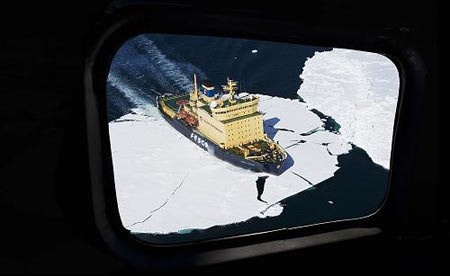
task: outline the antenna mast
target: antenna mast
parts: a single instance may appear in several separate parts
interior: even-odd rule
[[[224,85],[222,86],[224,91],[227,91],[230,95],[230,99],[228,100],[232,103],[237,102],[234,99],[235,92],[237,89],[237,82],[236,82],[232,80],[227,77],[227,85]]]

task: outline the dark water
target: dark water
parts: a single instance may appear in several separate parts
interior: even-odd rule
[[[324,123],[323,128],[327,131],[334,132],[332,133],[340,134],[339,130],[341,126],[335,121],[332,117],[325,114],[316,109],[311,109],[311,113],[312,112],[317,115],[320,119],[322,119]]]
[[[296,94],[302,82],[299,77],[306,59],[313,56],[316,51],[326,51],[331,49],[297,45],[235,39],[182,36],[152,34],[139,36],[125,43],[116,55],[111,67],[110,76],[107,86],[108,108],[108,117],[110,121],[128,113],[130,109],[141,104],[153,104],[156,95],[168,92],[175,93],[189,92],[193,87],[192,74],[197,73],[199,80],[209,79],[218,87],[225,82],[227,76],[240,82],[241,90],[287,98],[303,100]],[[282,214],[276,217],[260,218],[256,217],[244,222],[223,226],[218,226],[203,230],[186,229],[177,233],[162,235],[139,233],[135,235],[143,240],[155,243],[178,243],[251,233],[323,222],[365,216],[374,212],[381,204],[387,192],[389,171],[373,163],[365,151],[354,145],[349,153],[338,157],[339,167],[334,176],[306,190],[281,201],[284,208]],[[340,124],[319,110],[311,110],[324,121],[322,129],[339,134]],[[255,200],[264,200],[264,189],[269,189],[261,179],[255,186]],[[265,122],[265,131],[273,127],[274,122]],[[252,49],[257,49],[258,53],[252,53]]]
[[[256,180],[257,196],[257,200],[261,201],[262,202],[267,203],[266,201],[262,199],[262,198],[264,191],[266,179],[269,177],[267,176],[262,176],[260,177]]]
[[[294,99],[298,98],[297,91],[301,84],[300,74],[304,63],[308,57],[312,57],[316,51],[332,50],[327,48],[239,39],[234,39],[191,36],[150,34],[152,35],[141,35],[126,42],[117,53],[111,65],[110,73],[117,81],[115,85],[108,81],[108,115],[110,121],[127,113],[130,108],[135,107],[133,101],[123,95],[120,90],[125,88],[133,92],[137,97],[141,97],[150,102],[154,102],[155,95],[165,93],[180,93],[189,92],[193,87],[193,73],[197,73],[199,82],[205,79],[212,81],[218,88],[225,83],[227,76],[239,82],[241,91],[245,91]],[[257,49],[258,53],[252,53],[252,49]]]

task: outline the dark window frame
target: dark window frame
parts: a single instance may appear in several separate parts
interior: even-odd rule
[[[85,100],[91,182],[95,219],[101,236],[113,252],[135,265],[143,268],[156,267],[162,268],[191,266],[217,263],[318,245],[333,242],[380,234],[385,229],[392,229],[400,226],[388,224],[395,220],[392,204],[388,204],[392,188],[397,191],[409,188],[400,179],[405,176],[411,164],[401,164],[395,157],[405,152],[405,147],[398,148],[395,141],[400,137],[400,141],[414,143],[414,138],[407,140],[403,132],[398,135],[398,128],[412,118],[401,118],[401,107],[405,99],[405,86],[413,96],[407,99],[414,104],[421,100],[420,94],[424,87],[424,64],[417,49],[408,47],[409,40],[402,34],[376,29],[364,33],[355,27],[336,25],[331,22],[322,24],[319,29],[316,25],[289,21],[265,19],[256,15],[228,12],[206,12],[195,7],[155,5],[138,5],[120,9],[106,16],[96,29],[92,31],[93,43],[85,63]],[[394,136],[392,145],[390,183],[385,203],[373,214],[367,217],[337,221],[239,236],[178,245],[165,245],[144,243],[129,233],[121,224],[116,198],[106,111],[106,81],[112,59],[119,48],[129,39],[143,33],[164,33],[218,36],[275,41],[318,46],[355,49],[383,54],[392,60],[400,73],[400,90],[394,126]],[[171,23],[167,25],[167,14],[173,15]],[[401,168],[396,172],[397,166]]]

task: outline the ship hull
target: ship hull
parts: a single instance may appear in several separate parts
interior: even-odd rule
[[[201,148],[206,151],[218,158],[239,167],[257,172],[264,172],[276,175],[279,175],[283,166],[284,161],[280,163],[261,163],[246,159],[237,155],[231,154],[222,149],[222,148],[206,137],[200,133],[185,125],[179,120],[173,119],[165,114],[158,105],[158,108],[164,119],[175,129],[196,144]]]

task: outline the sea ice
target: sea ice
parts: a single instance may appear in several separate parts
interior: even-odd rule
[[[385,168],[389,169],[394,120],[399,90],[399,76],[396,66],[386,57],[379,54],[352,50],[334,49],[332,51],[316,52],[314,56],[306,61],[300,77],[303,81],[298,93],[310,108],[314,108],[327,115],[332,117],[341,125],[340,132],[343,140],[354,144],[362,148],[367,152],[374,162],[381,165]],[[336,151],[336,145],[329,145],[330,152],[340,153],[340,150]]]
[[[266,203],[257,200],[256,179],[265,173],[257,173],[234,166],[211,155],[193,143],[166,123],[154,107],[148,106],[144,109],[135,109],[133,114],[128,114],[110,123],[109,127],[116,187],[119,209],[123,225],[134,232],[163,233],[177,232],[184,229],[203,229],[218,225],[224,225],[244,221],[256,216],[261,217],[276,216],[282,213],[283,208],[278,202],[285,198],[302,191],[332,176],[337,169],[337,157],[330,154],[327,146],[321,143],[334,143],[341,142],[339,135],[330,132],[320,131],[308,136],[299,135],[313,129],[320,128],[323,123],[318,116],[311,112],[304,103],[294,100],[258,95],[261,100],[260,109],[264,114],[263,118],[267,129],[274,131],[271,136],[283,146],[293,160],[293,164],[279,176],[270,175],[266,180],[262,198]],[[302,139],[307,142],[296,143]],[[348,148],[344,143],[343,148]]]
[[[352,143],[366,150],[375,162],[389,169],[389,163],[394,119],[399,87],[398,73],[393,63],[381,55],[345,50],[335,50],[317,53],[305,63],[301,76],[303,83],[298,92],[305,102],[268,96],[260,94],[260,110],[263,114],[264,128],[268,135],[286,149],[290,157],[290,167],[279,176],[271,175],[266,179],[262,201],[257,200],[256,179],[266,174],[245,170],[218,159],[202,149],[167,124],[154,106],[141,104],[133,112],[113,121],[109,125],[116,191],[120,215],[124,226],[133,232],[158,233],[182,232],[245,221],[253,217],[263,218],[280,215],[284,210],[279,201],[300,192],[333,176],[338,167],[337,156],[350,152]],[[323,121],[310,110],[314,108],[334,118],[340,125],[339,134],[325,130]]]

